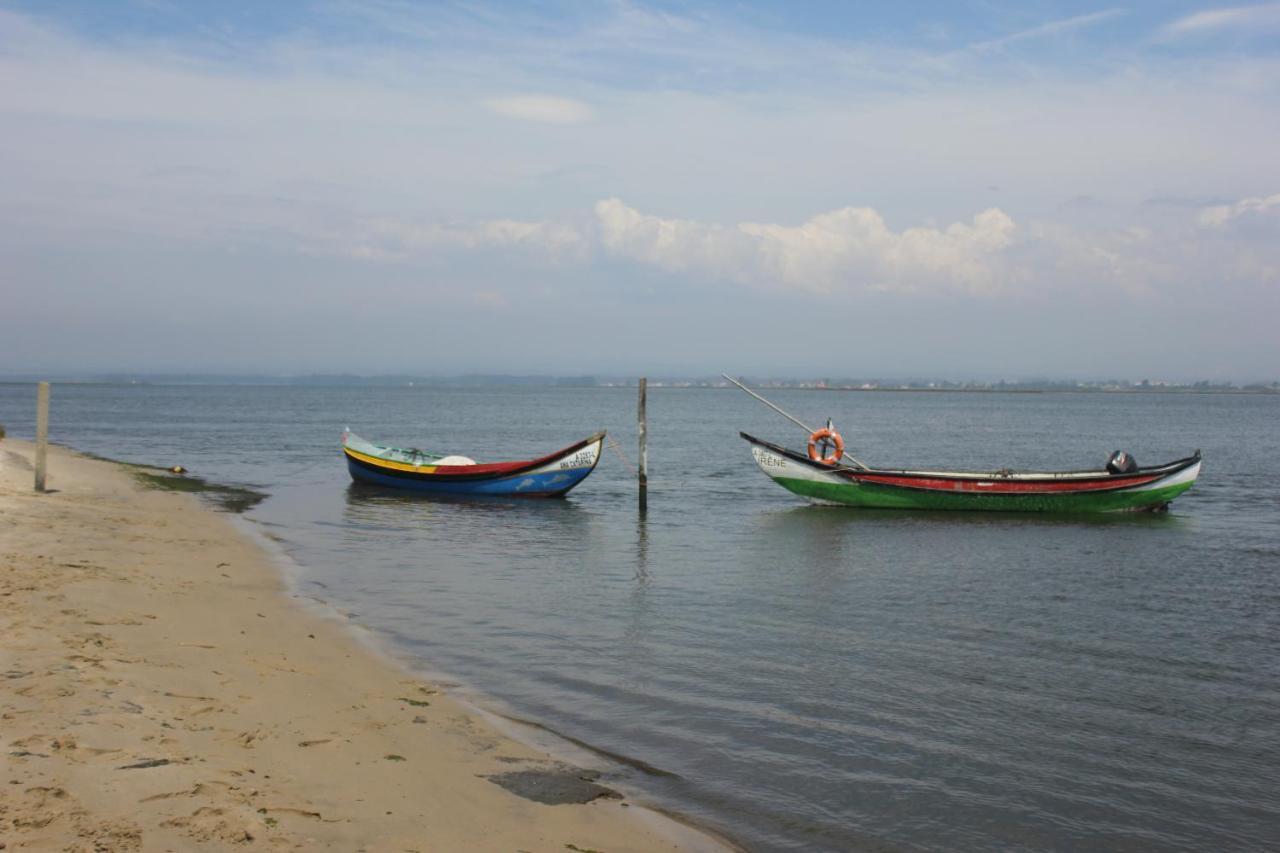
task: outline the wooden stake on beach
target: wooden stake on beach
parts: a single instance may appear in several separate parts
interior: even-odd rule
[[[46,466],[48,435],[48,419],[50,388],[49,382],[40,382],[38,386],[36,430],[35,475],[34,489],[39,492],[44,492],[46,484]]]
[[[647,378],[642,377],[639,381],[638,410],[639,463],[638,471],[639,493],[639,507],[641,511],[647,510],[647,429],[646,406]]]

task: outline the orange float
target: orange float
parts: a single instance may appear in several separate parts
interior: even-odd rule
[[[841,435],[832,428],[828,427],[816,431],[811,434],[808,441],[808,455],[811,460],[833,466],[839,462],[844,453],[844,443]],[[833,452],[823,456],[819,448],[819,443],[826,443],[833,447]]]

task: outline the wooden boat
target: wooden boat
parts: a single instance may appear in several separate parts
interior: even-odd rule
[[[443,456],[414,449],[405,449],[373,444],[347,431],[343,434],[342,448],[353,480],[374,485],[443,495],[466,496],[512,496],[557,497],[565,494],[589,475],[599,462],[605,435],[603,431],[559,451],[536,459],[479,464],[463,456]]]
[[[1201,468],[1200,450],[1189,457],[1158,466],[1111,470],[1051,472],[992,471],[986,472],[883,469],[844,464],[843,443],[837,443],[838,452],[827,454],[813,451],[827,429],[812,434],[809,454],[799,453],[741,432],[762,471],[785,489],[816,502],[875,508],[990,511],[1078,512],[1159,511],[1192,486]]]

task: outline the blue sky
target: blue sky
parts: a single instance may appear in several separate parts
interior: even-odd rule
[[[1272,329],[1280,298],[1280,4],[1144,3],[418,3],[401,0],[188,3],[172,1],[0,3],[0,290],[0,355],[13,370],[708,372],[731,370],[891,375],[1275,378],[1280,346]]]
[[[896,3],[786,0],[704,3],[659,2],[622,4],[602,2],[448,2],[426,3],[347,0],[280,0],[270,3],[235,0],[208,3],[173,0],[103,3],[92,0],[19,0],[8,5],[17,11],[54,18],[92,37],[207,37],[216,32],[259,41],[291,35],[302,29],[344,43],[354,38],[383,41],[414,19],[421,25],[470,22],[485,28],[531,27],[544,33],[607,24],[625,4],[636,14],[718,23],[727,26],[835,40],[956,48],[1029,34],[1048,27],[1050,32],[1093,29],[1080,44],[1133,44],[1150,38],[1168,25],[1197,15],[1254,9],[1253,21],[1266,17],[1266,4],[1207,4],[1193,0],[1130,3],[994,2],[990,0]],[[1200,37],[1250,38],[1262,36],[1244,14],[1239,28],[1203,26]],[[1097,23],[1078,22],[1093,17]]]

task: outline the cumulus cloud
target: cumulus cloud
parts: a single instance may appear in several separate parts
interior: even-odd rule
[[[626,259],[701,281],[721,281],[761,288],[785,288],[818,293],[852,293],[863,291],[953,290],[973,294],[993,293],[1011,284],[1019,275],[1007,256],[1019,229],[1007,213],[992,207],[969,220],[942,227],[921,226],[894,231],[876,210],[866,207],[848,207],[817,215],[798,225],[750,222],[726,225],[646,214],[613,197],[596,202],[594,226],[584,228],[564,220],[525,221],[498,219],[459,223],[420,222],[394,218],[367,219],[341,227],[341,241],[328,232],[313,240],[325,252],[338,245],[346,256],[377,261],[407,261],[442,252],[526,251],[558,263],[589,263],[592,255]]]
[[[484,102],[486,107],[497,114],[513,118],[549,124],[568,125],[585,123],[593,118],[593,111],[588,105],[580,101],[568,98],[544,95],[523,95],[488,100]]]
[[[938,287],[981,293],[995,291],[1010,281],[1003,253],[1013,244],[1017,225],[1008,215],[995,207],[982,212],[967,223],[955,223],[944,228],[916,227],[894,232],[875,209],[863,207],[849,207],[818,215],[799,225],[751,223],[724,226],[643,214],[613,197],[596,203],[595,210],[602,247],[608,252],[668,270],[761,285],[777,284],[807,291],[904,290]]]
[[[1265,197],[1253,197],[1245,198],[1230,204],[1209,206],[1200,211],[1199,222],[1204,226],[1221,228],[1236,220],[1246,217],[1265,214],[1270,211],[1280,215],[1280,193]]]

